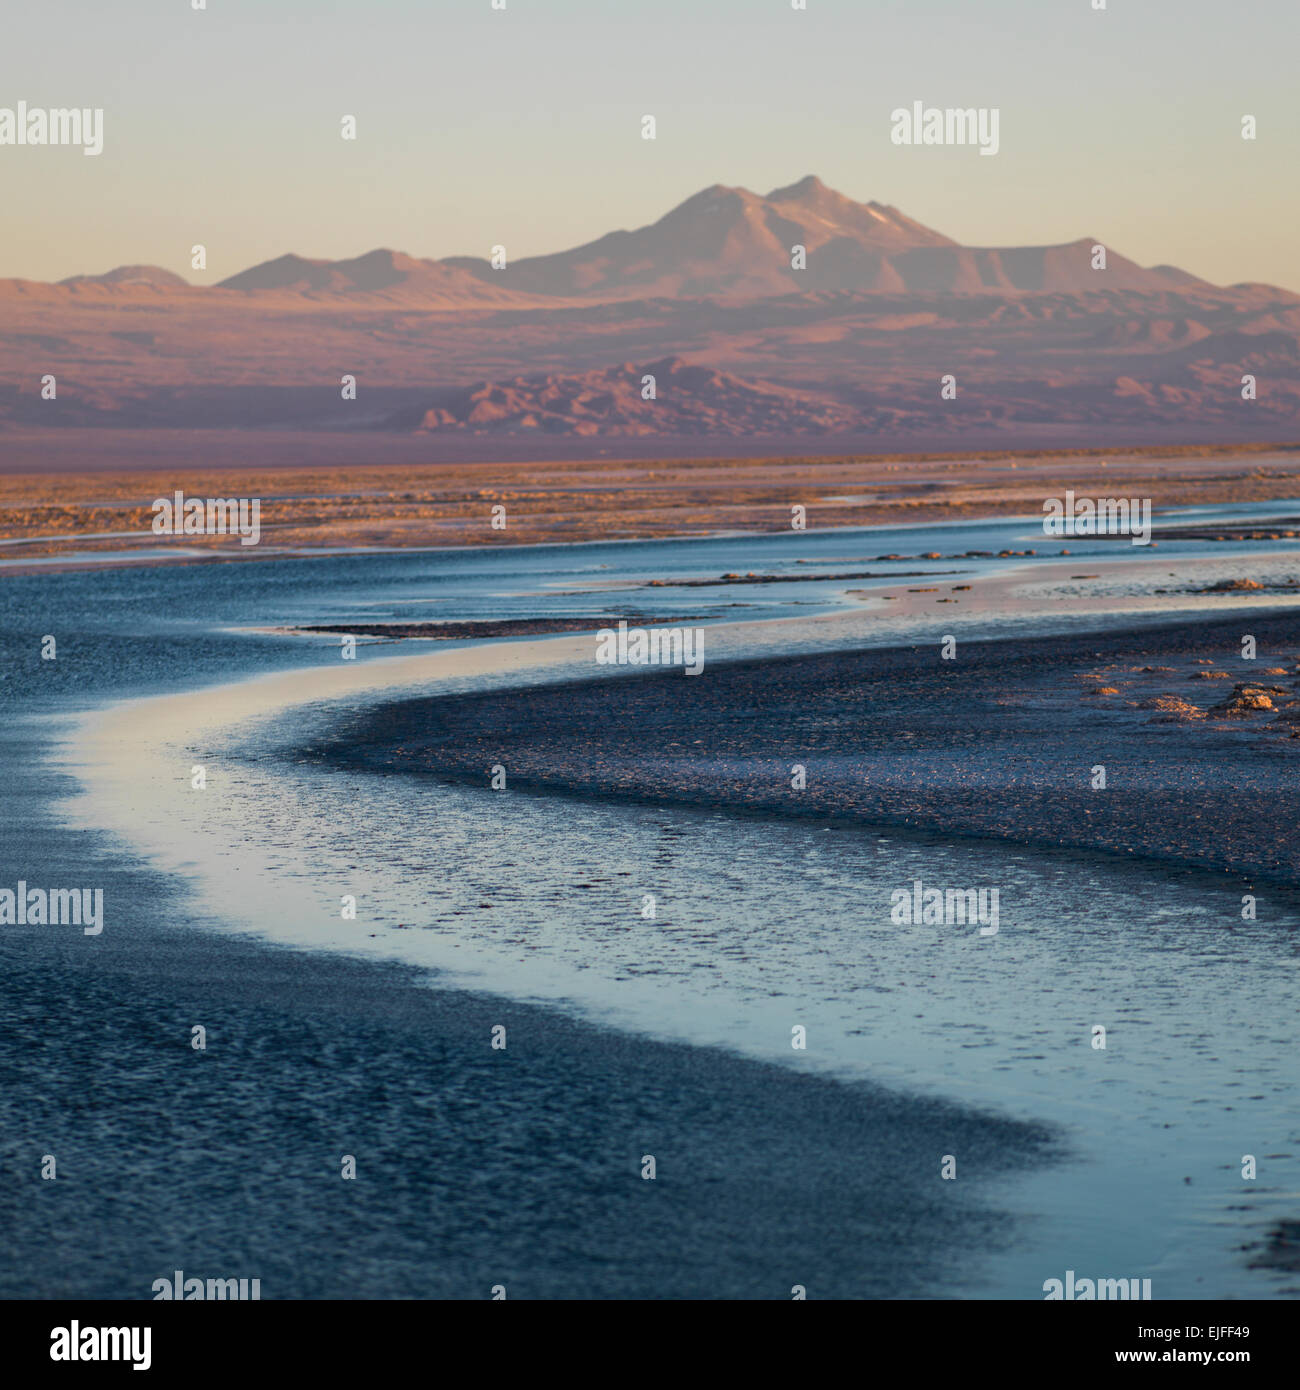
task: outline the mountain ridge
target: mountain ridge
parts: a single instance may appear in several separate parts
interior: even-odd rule
[[[885,294],[1084,293],[1105,289],[1151,292],[1177,287],[1219,287],[1167,263],[1145,268],[1108,247],[1105,271],[1092,268],[1094,237],[1044,245],[984,247],[965,246],[881,202],[857,202],[810,175],[761,195],[739,186],[713,184],[686,198],[652,224],[613,231],[567,250],[512,259],[499,270],[485,257],[420,258],[384,247],[337,259],[308,257],[292,251],[253,265],[209,286],[197,286],[158,266],[125,266],[97,275],[77,275],[56,283],[71,293],[228,293],[360,298],[448,307],[565,302],[584,303],[666,298],[766,298],[827,290]],[[7,280],[0,289],[31,294],[47,282]],[[801,247],[805,265],[792,267]]]
[[[501,272],[474,258],[422,259],[385,247],[337,260],[287,254],[236,273],[217,286],[193,286],[162,268],[136,265],[59,284],[0,280],[0,429],[84,427],[123,441],[141,431],[238,430],[250,449],[272,448],[270,434],[314,430],[345,436],[404,435],[443,455],[460,457],[480,439],[553,457],[556,450],[687,440],[751,441],[757,452],[785,441],[876,443],[941,438],[1075,446],[1118,436],[1145,443],[1300,439],[1300,295],[1252,282],[1219,288],[1168,264],[1142,268],[1108,247],[1106,270],[1093,270],[1094,237],[1045,247],[967,248],[883,203],[855,203],[810,176],[762,195],[718,184],[699,191],[647,227],[612,233],[564,253],[509,261]],[[807,249],[806,269],[790,268],[794,246]],[[657,376],[657,394],[642,395],[644,375]],[[45,378],[57,378],[57,395],[42,393]]]

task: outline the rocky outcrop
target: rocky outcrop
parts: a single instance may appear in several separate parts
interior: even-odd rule
[[[1223,717],[1246,717],[1255,712],[1275,709],[1272,696],[1286,696],[1292,693],[1278,686],[1261,686],[1248,682],[1235,684],[1232,693],[1219,703],[1211,708],[1211,713]]]
[[[1143,700],[1139,704],[1139,708],[1159,711],[1159,716],[1148,722],[1155,723],[1179,723],[1206,719],[1206,713],[1199,707],[1175,695],[1164,695]]]

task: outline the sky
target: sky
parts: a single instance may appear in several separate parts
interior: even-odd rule
[[[1043,245],[1093,238],[1142,264],[1174,264],[1216,283],[1261,281],[1300,291],[1300,84],[1300,5],[1294,0],[1105,0],[919,0],[743,0],[504,0],[338,0],[175,0],[44,0],[7,6],[0,55],[0,106],[104,108],[104,153],[92,158],[73,148],[0,146],[0,275],[50,280],[130,264],[157,264],[207,284],[286,252],[336,259],[384,246],[419,256],[484,255],[501,243],[512,259],[566,248],[654,220],[701,188],[718,183],[766,192],[812,173],[853,199],[881,201],[968,246]],[[998,107],[1000,150],[892,145],[890,112],[918,101],[937,107]],[[190,247],[207,247],[207,272],[190,270]],[[1245,114],[1258,120],[1257,140],[1240,138]],[[357,140],[341,139],[343,116],[356,116]],[[641,139],[645,114],[656,116],[657,139]]]

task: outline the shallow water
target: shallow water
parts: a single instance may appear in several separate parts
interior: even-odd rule
[[[286,753],[362,701],[590,673],[589,640],[443,645],[435,661],[428,646],[361,645],[358,664],[340,664],[328,641],[255,635],[243,629],[292,623],[534,616],[593,612],[591,585],[779,567],[798,559],[842,569],[847,556],[1035,546],[1031,523],[1008,521],[880,531],[387,556],[19,577],[4,585],[7,694],[38,725],[115,696],[207,690],[123,706],[106,719],[60,721],[60,756],[89,790],[66,811],[79,825],[108,829],[192,888],[195,913],[278,942],[426,964],[473,988],[549,1003],[611,1025],[946,1096],[1059,1125],[1074,1159],[993,1190],[994,1200],[1031,1217],[1015,1250],[972,1270],[963,1291],[1032,1299],[1050,1276],[1152,1277],[1155,1297],[1267,1295],[1285,1282],[1247,1267],[1239,1247],[1296,1207],[1296,901],[1270,892],[1255,923],[1240,920],[1241,886],[1201,876],[991,845],[490,792],[456,787],[421,779],[344,774],[286,761]],[[842,602],[842,581],[747,588],[645,589],[608,598],[640,611],[752,620],[831,612]],[[999,933],[890,923],[890,894],[920,878],[927,886],[998,887]],[[716,628],[717,650],[734,655],[898,638],[898,622],[865,617],[815,630],[795,622]],[[1160,552],[1073,537],[1068,548],[1098,564],[1259,553],[1199,542],[1168,543]],[[33,632],[59,633],[59,662],[32,659]],[[1048,602],[1025,627],[1060,628],[1064,611]],[[985,575],[1035,561],[963,561]],[[205,793],[189,787],[195,762],[211,772]],[[357,897],[357,920],[339,917],[343,894]],[[1259,1161],[1256,1181],[1240,1178],[1243,1154]],[[790,1047],[795,1025],[807,1029],[807,1050]],[[1095,1024],[1108,1030],[1104,1052],[1090,1043]],[[266,673],[331,662],[278,680]]]
[[[294,744],[302,716],[225,747],[221,800],[174,797],[165,807],[173,853],[210,886],[204,907],[236,926],[284,943],[386,956],[446,971],[457,985],[552,1003],[594,1021],[946,1096],[1061,1125],[1081,1160],[1034,1183],[1044,1213],[1027,1245],[984,1275],[987,1293],[1025,1297],[1064,1268],[1154,1278],[1158,1297],[1259,1294],[1269,1281],[1244,1269],[1236,1251],[1247,1228],[1287,1214],[1295,1193],[1297,904],[1290,894],[1262,897],[1259,921],[1241,921],[1241,885],[1071,856],[687,812],[613,806],[446,786],[427,779],[344,775],[317,768],[276,767],[276,744]],[[924,885],[999,888],[999,932],[983,938],[975,927],[897,926],[890,921],[891,892]],[[1246,1184],[1238,1171],[1242,1154],[1256,1154],[1260,1177]],[[357,921],[340,920],[342,895],[357,897]],[[807,1029],[807,1051],[791,1049],[793,1026]],[[1107,1029],[1105,1051],[1091,1046],[1095,1024]],[[997,1199],[1021,1205],[1020,1181]],[[1251,1208],[1244,1222],[1228,1213],[1243,1202]]]

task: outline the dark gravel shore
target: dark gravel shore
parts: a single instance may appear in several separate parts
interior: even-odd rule
[[[554,618],[504,619],[402,623],[396,622],[351,624],[309,625],[288,630],[302,633],[384,637],[398,639],[456,640],[511,637],[569,632],[589,631],[616,624],[621,618],[630,623],[682,623],[700,621],[696,616],[662,618],[617,613],[611,614]]]
[[[1297,686],[1300,615],[1256,611],[1227,619],[1097,635],[958,643],[954,660],[943,660],[937,644],[711,665],[693,679],[677,669],[595,679],[544,688],[402,701],[342,724],[332,742],[306,753],[345,766],[424,773],[486,786],[494,763],[506,767],[510,787],[896,826],[1140,856],[1292,884],[1300,880],[1300,738],[1300,690]],[[1239,683],[1272,688],[1258,707],[1219,710]],[[1257,659],[1242,659],[1244,634],[1257,639]],[[792,789],[794,766],[806,767],[806,788]],[[1105,768],[1105,787],[1094,787],[1096,767]]]

